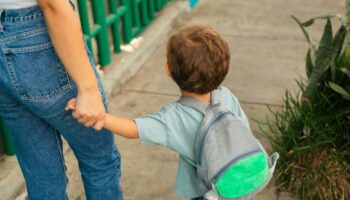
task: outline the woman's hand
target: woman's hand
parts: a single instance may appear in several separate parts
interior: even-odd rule
[[[105,109],[103,103],[101,95],[99,91],[91,90],[93,91],[78,91],[77,99],[76,97],[72,99],[67,103],[66,110],[72,110],[72,114],[75,119],[80,123],[87,127],[92,127],[97,130],[101,130],[103,128],[106,115]]]

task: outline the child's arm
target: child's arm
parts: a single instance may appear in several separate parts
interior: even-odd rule
[[[132,120],[125,118],[108,114],[106,114],[104,121],[104,125],[103,127],[123,137],[130,138],[139,138],[138,130],[135,122]],[[76,99],[74,98],[70,100],[69,101],[65,109],[66,110],[75,110],[76,104]]]
[[[137,127],[135,122],[132,120],[114,115],[106,114],[105,122],[104,127],[105,128],[123,137],[130,138],[138,138],[139,136]]]

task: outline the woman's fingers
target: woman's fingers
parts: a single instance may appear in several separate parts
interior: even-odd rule
[[[93,115],[82,113],[77,112],[79,111],[74,110],[72,113],[73,118],[74,118],[80,123],[87,127],[93,127],[97,130],[101,130],[103,128],[104,122],[104,116],[102,115]]]
[[[76,120],[78,121],[78,122],[85,125],[86,127],[90,127],[91,126],[96,122],[96,120],[87,118],[81,118]],[[92,124],[92,125],[88,125],[91,124]]]
[[[66,111],[75,110],[76,106],[76,98],[73,98],[69,100],[65,108]]]
[[[84,123],[83,123],[85,127],[93,127],[97,122],[98,121],[91,120],[89,121],[88,121]]]
[[[95,117],[90,116],[92,115],[76,112],[78,111],[74,111],[73,110],[72,115],[79,123],[84,124],[84,126],[89,127],[91,127],[99,120]]]
[[[101,121],[97,121],[93,127],[95,130],[100,131],[104,126],[104,122],[105,124],[104,120],[99,120]]]
[[[80,123],[87,127],[92,127],[96,125],[96,129],[100,129],[99,130],[103,128],[104,122],[98,122],[100,121],[104,121],[105,115],[106,115],[105,110],[105,108],[99,90],[95,91],[89,92],[78,92],[78,94],[77,98],[72,99],[68,101],[66,108],[66,110],[73,110],[72,114],[75,119]]]

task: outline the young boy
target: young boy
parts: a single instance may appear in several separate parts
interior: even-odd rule
[[[167,48],[167,62],[165,65],[165,72],[180,88],[182,96],[189,96],[209,104],[212,91],[220,87],[222,103],[229,109],[249,127],[248,119],[239,104],[238,100],[227,88],[220,86],[229,70],[230,54],[228,45],[221,37],[221,36],[210,27],[197,25],[186,28],[181,30],[170,38]],[[194,199],[202,199],[205,194],[201,193],[198,187],[198,180],[195,167],[191,163],[195,163],[195,145],[197,133],[203,117],[201,113],[191,108],[176,102],[164,106],[160,111],[153,114],[144,116],[131,120],[121,117],[107,114],[104,123],[104,127],[121,136],[128,138],[140,138],[141,142],[162,145],[176,152],[180,155],[178,171],[175,188],[175,191],[179,196]],[[69,101],[66,109],[74,110],[75,104],[75,99]]]

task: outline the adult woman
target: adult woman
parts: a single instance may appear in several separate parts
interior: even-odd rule
[[[90,128],[85,128],[93,126],[100,130],[102,126],[101,122],[105,115],[102,88],[92,61],[85,48],[78,20],[68,0],[0,0],[0,117],[5,120],[11,131],[18,160],[25,178],[30,199],[68,199],[65,191],[67,183],[62,148],[61,134],[67,140],[78,160],[84,184],[87,199],[122,199],[119,183],[120,169],[119,170],[120,161],[119,154],[114,144],[112,134],[105,130],[97,132]],[[64,109],[67,102],[71,97],[77,97],[78,106],[72,115],[87,127],[80,125]]]

